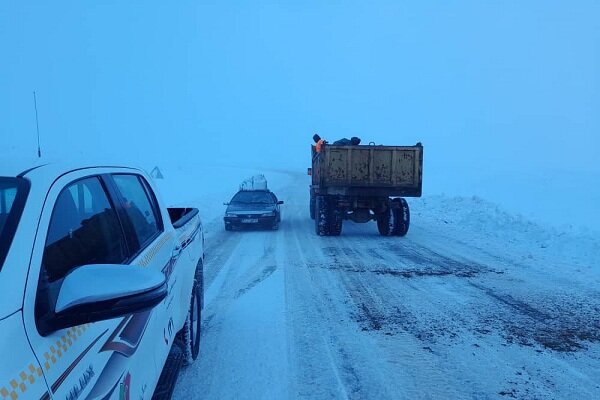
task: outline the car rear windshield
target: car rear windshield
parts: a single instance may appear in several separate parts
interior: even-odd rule
[[[259,191],[240,191],[232,198],[231,203],[249,203],[270,204],[274,203],[273,198],[269,192]]]
[[[0,177],[0,269],[2,269],[5,259],[11,244],[22,213],[25,202],[29,189],[29,182],[23,178],[14,178]]]

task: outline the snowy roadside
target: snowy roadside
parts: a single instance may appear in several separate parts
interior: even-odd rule
[[[580,280],[600,284],[600,233],[584,229],[578,229],[571,226],[555,227],[533,222],[517,214],[509,213],[500,206],[477,197],[449,197],[441,195],[436,195],[410,200],[413,218],[413,235],[420,229],[425,229],[427,235],[440,235],[451,241],[459,241],[494,254],[501,254],[527,265],[533,265],[548,272],[555,269],[557,273],[568,273],[571,279],[579,278]]]

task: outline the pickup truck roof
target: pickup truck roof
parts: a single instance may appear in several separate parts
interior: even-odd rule
[[[20,171],[16,176],[25,177],[25,178],[34,177],[38,179],[42,177],[51,178],[49,179],[55,178],[53,180],[67,173],[78,170],[94,168],[122,168],[136,170],[140,170],[142,169],[129,166],[125,166],[112,163],[98,164],[93,165],[80,163],[74,163],[58,162],[56,163],[39,164]]]
[[[117,162],[106,162],[98,163],[62,161],[42,161],[38,159],[27,158],[23,159],[8,158],[4,159],[0,162],[0,176],[9,177],[18,177],[16,176],[27,177],[31,176],[34,170],[36,175],[41,173],[41,175],[58,177],[65,173],[80,169],[109,167],[112,168],[124,168],[142,170],[141,168],[132,168],[132,166],[125,166]]]

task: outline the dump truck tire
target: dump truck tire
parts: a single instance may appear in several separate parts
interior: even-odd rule
[[[331,233],[329,232],[330,226],[330,209],[326,197],[322,196],[316,196],[315,221],[315,230],[317,235],[322,236],[327,236]]]
[[[342,231],[342,226],[343,222],[342,213],[338,210],[332,205],[330,203],[329,207],[330,209],[330,213],[329,217],[330,221],[329,232],[331,236],[340,236]]]
[[[389,208],[377,218],[377,225],[380,235],[385,236],[391,236],[393,228],[392,221],[392,214]]]
[[[410,222],[410,210],[407,201],[403,198],[396,198],[391,200],[394,203],[395,207],[392,207],[392,226],[393,226],[391,234],[395,236],[405,236],[409,230]]]
[[[310,212],[310,218],[314,220],[315,219],[315,215],[316,201],[315,196],[311,195],[310,198],[310,206],[309,204]]]

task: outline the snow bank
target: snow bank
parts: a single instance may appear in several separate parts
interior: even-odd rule
[[[588,171],[546,170],[524,170],[490,171],[486,169],[462,168],[429,168],[424,169],[427,174],[424,180],[424,193],[466,197],[476,196],[502,205],[503,209],[520,214],[531,220],[563,229],[570,229],[569,225],[584,227],[600,231],[600,185],[593,184],[600,181],[600,172]]]
[[[600,265],[600,233],[589,229],[568,225],[556,226],[535,222],[519,214],[510,213],[500,206],[476,196],[470,197],[451,197],[440,195],[409,200],[413,216],[412,220],[413,226],[423,226],[436,227],[451,237],[472,242],[480,247],[494,248],[503,247],[508,251],[507,245],[517,247],[523,250],[527,249],[531,257],[552,257],[556,259],[565,259],[583,265]]]

